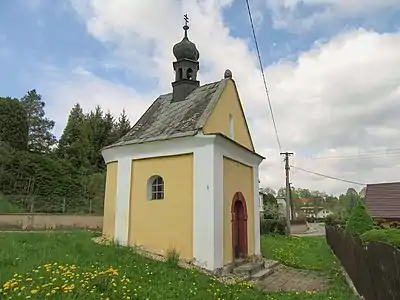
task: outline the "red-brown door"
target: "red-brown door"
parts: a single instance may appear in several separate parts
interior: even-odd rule
[[[246,205],[245,200],[242,194],[239,192],[235,194],[232,205],[232,228],[233,250],[234,258],[240,258],[247,257],[247,216]]]

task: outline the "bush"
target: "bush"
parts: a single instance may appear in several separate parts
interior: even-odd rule
[[[398,221],[393,221],[389,223],[389,227],[392,228],[400,229],[400,222]]]
[[[366,232],[373,229],[374,227],[373,219],[372,218],[367,211],[365,206],[362,202],[358,202],[353,209],[351,214],[346,224],[345,231],[350,234],[355,235],[361,235]]]
[[[281,211],[280,213],[279,206],[277,205],[273,205],[269,204],[264,206],[264,210],[263,215],[264,219],[277,219],[277,220],[282,218]]]
[[[286,232],[286,221],[283,219],[265,219],[260,221],[260,233],[265,235],[266,234],[277,234],[284,235]]]
[[[9,196],[7,196],[3,195],[0,191],[0,213],[20,213],[24,211],[19,207],[17,205],[13,204]]]
[[[345,227],[346,223],[346,219],[345,219],[341,216],[338,214],[332,214],[325,217],[324,222],[327,226],[334,226],[341,227]]]
[[[386,220],[381,218],[375,218],[373,219],[374,225],[374,227],[377,228],[385,229],[386,225]]]
[[[369,231],[368,231],[361,235],[361,239],[364,243],[377,242],[381,242],[390,244],[400,248],[400,229],[390,228],[388,229],[373,229]]]

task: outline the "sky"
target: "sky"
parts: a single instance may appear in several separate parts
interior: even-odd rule
[[[87,111],[98,105],[118,116],[124,107],[133,124],[158,95],[170,92],[174,76],[172,46],[182,39],[183,14],[188,14],[190,21],[189,38],[196,43],[200,53],[200,82],[205,83],[222,79],[225,70],[230,69],[236,82],[257,152],[266,157],[260,168],[260,186],[278,188],[285,185],[284,164],[280,155],[281,150],[295,152],[291,159],[291,181],[294,186],[336,194],[344,192],[350,187],[360,190],[363,186],[332,179],[302,171],[305,170],[363,184],[393,181],[400,181],[400,0],[250,0],[256,32],[281,146],[277,142],[255,48],[245,0],[49,0],[1,0],[0,6],[0,95],[21,98],[28,90],[36,89],[46,103],[46,115],[56,121],[55,134],[60,137],[70,110],[77,101]]]

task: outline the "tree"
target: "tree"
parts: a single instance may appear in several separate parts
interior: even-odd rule
[[[362,199],[355,189],[353,188],[349,188],[346,192],[346,194],[342,194],[339,196],[339,200],[340,206],[342,210],[345,215],[349,215],[354,207],[358,202],[362,201]]]
[[[366,191],[366,187],[363,187],[359,192],[359,196],[363,198],[365,197]]]
[[[123,110],[119,117],[115,127],[116,127],[115,130],[117,138],[117,140],[118,140],[128,134],[131,128],[131,125],[128,117],[124,108]]]
[[[58,156],[69,160],[74,167],[78,168],[85,167],[89,167],[89,162],[87,157],[89,150],[89,144],[87,135],[84,131],[85,116],[79,104],[75,104],[75,105],[70,112],[67,123],[62,135],[59,141],[57,152]]]
[[[281,198],[285,198],[286,196],[286,189],[285,187],[281,187],[278,191],[277,193],[277,197]]]
[[[274,196],[276,196],[276,192],[273,188],[269,187],[263,187],[265,188],[261,188],[260,191],[265,194],[270,194]]]
[[[110,112],[104,114],[100,106],[96,106],[95,110],[91,112],[87,115],[84,130],[88,134],[88,138],[90,146],[90,151],[88,154],[89,159],[94,171],[103,170],[105,169],[105,164],[101,153],[101,149],[115,142],[117,138],[113,130],[115,127],[115,122],[114,118]]]
[[[264,208],[269,205],[276,205],[278,204],[276,199],[274,195],[270,194],[264,194],[263,192],[262,196],[263,200],[263,204]]]
[[[18,100],[9,97],[5,98],[0,97],[0,142],[6,143],[16,150],[27,150],[28,142],[28,132],[27,115],[24,108]]]
[[[297,188],[299,189],[296,189],[297,194],[299,198],[308,198],[312,197],[312,195],[309,189]]]
[[[51,147],[56,144],[56,137],[50,132],[54,128],[55,122],[45,117],[45,110],[44,112],[45,103],[42,99],[41,95],[37,94],[36,90],[34,88],[26,94],[20,101],[23,106],[25,110],[27,115],[28,131],[28,148],[30,151],[42,153],[48,153],[51,151]]]

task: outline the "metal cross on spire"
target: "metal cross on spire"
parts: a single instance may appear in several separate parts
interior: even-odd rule
[[[185,26],[188,26],[189,22],[189,18],[187,14],[184,15]]]
[[[187,14],[185,14],[184,17],[185,24],[183,28],[185,32],[185,36],[187,39],[187,32],[189,28],[188,24],[189,22],[189,16],[188,18]]]

